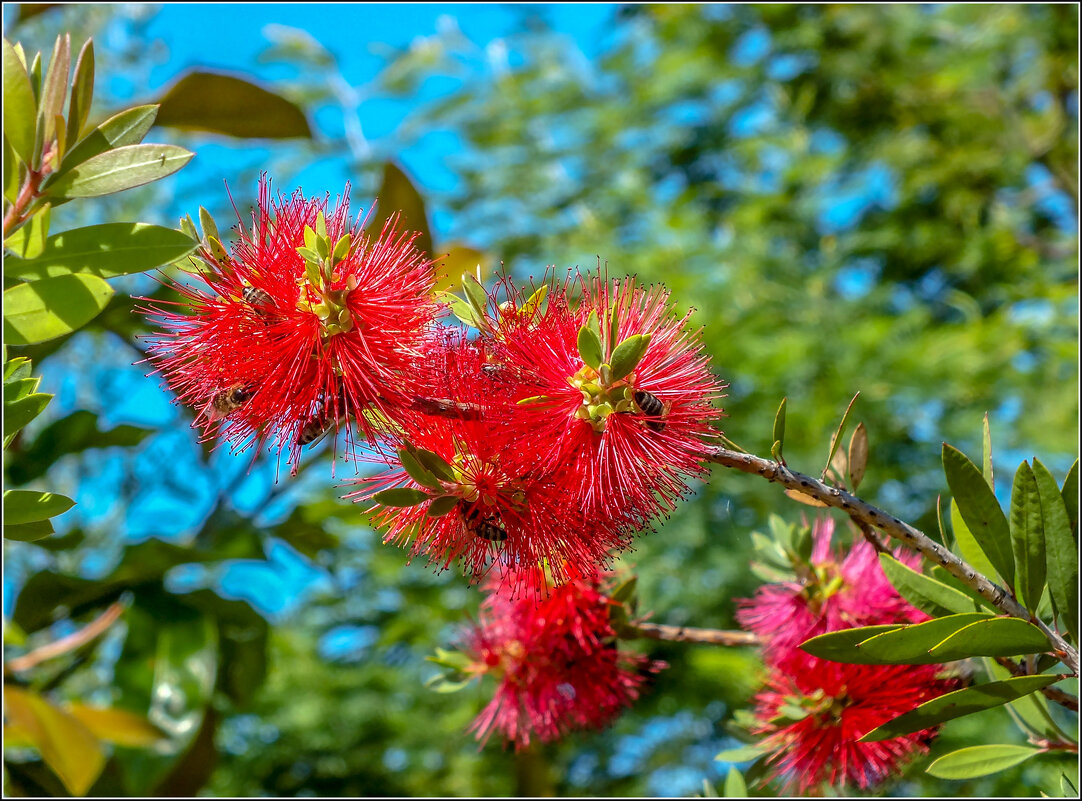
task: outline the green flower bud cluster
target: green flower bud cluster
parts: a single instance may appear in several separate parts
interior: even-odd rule
[[[349,257],[352,245],[352,234],[346,233],[336,241],[332,241],[327,232],[325,219],[322,212],[317,216],[315,228],[307,225],[304,230],[304,246],[296,249],[305,261],[305,272],[298,281],[302,289],[298,303],[298,309],[312,312],[319,318],[321,335],[324,339],[353,330],[356,323],[348,307],[348,296],[358,285],[358,278],[353,275],[347,276],[344,287],[332,290],[332,286],[341,282],[343,277],[334,268]],[[313,291],[306,292],[305,287]]]

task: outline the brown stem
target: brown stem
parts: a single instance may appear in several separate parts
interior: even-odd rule
[[[29,169],[27,178],[14,202],[8,209],[3,220],[3,236],[5,240],[9,233],[26,219],[24,213],[36,197],[44,173]]]
[[[1074,712],[1079,711],[1078,698],[1064,691],[1054,687],[1045,687],[1040,690],[1048,699]],[[1015,677],[1031,675],[1023,666],[1006,657],[995,657],[995,661],[1009,671]]]
[[[78,631],[58,640],[40,647],[22,656],[7,661],[4,665],[4,674],[28,670],[43,662],[73,651],[97,638],[112,626],[124,611],[124,604],[118,601],[112,604],[97,618]]]
[[[1024,608],[1005,590],[978,572],[970,565],[917,529],[843,490],[829,486],[814,478],[794,471],[774,461],[713,446],[704,448],[704,458],[711,462],[759,476],[817,500],[831,507],[841,509],[856,521],[862,522],[917,550],[927,559],[941,566],[1006,614],[1026,620],[1039,628],[1054,646],[1053,652],[1077,676],[1079,669],[1078,652],[1061,636]]]
[[[630,627],[639,636],[651,639],[675,642],[686,642],[736,647],[741,646],[756,646],[760,644],[758,636],[750,632],[721,630],[648,623],[638,623]]]

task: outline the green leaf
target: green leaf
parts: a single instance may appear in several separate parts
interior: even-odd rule
[[[918,609],[933,617],[939,617],[956,613],[970,613],[978,608],[971,598],[953,588],[908,567],[889,554],[881,553],[878,558],[888,580],[901,596]]]
[[[47,145],[57,136],[56,117],[61,113],[68,88],[70,69],[70,34],[65,34],[57,38],[46,74],[39,111],[44,119],[44,141]]]
[[[12,525],[42,521],[64,513],[76,504],[71,499],[59,494],[29,490],[5,490],[3,494],[3,522],[5,527]]]
[[[4,405],[8,406],[36,392],[40,383],[40,377],[31,377],[4,381]]]
[[[940,565],[933,565],[930,571],[932,577],[936,580],[969,597],[974,603],[978,611],[989,611],[994,614],[1000,614],[999,610],[987,599],[982,596],[975,590],[961,581]]]
[[[967,528],[1005,583],[1008,589],[1014,586],[1015,568],[1008,522],[992,490],[977,467],[962,453],[944,442],[942,454],[945,475],[952,494]]]
[[[865,474],[869,453],[869,445],[866,426],[861,421],[857,426],[851,438],[848,450],[848,470],[851,489],[855,492],[862,481]]]
[[[460,500],[460,497],[448,495],[434,499],[426,512],[427,516],[432,518],[444,516],[456,508]]]
[[[5,403],[4,412],[4,435],[5,439],[12,436],[40,414],[52,398],[52,394],[34,393],[21,398],[9,404]]]
[[[1060,782],[1060,786],[1062,797],[1067,798],[1078,797],[1079,793],[1077,787],[1065,773],[1061,773]]]
[[[733,763],[753,760],[763,755],[764,751],[762,746],[754,744],[750,744],[741,747],[725,750],[719,753],[714,757],[715,761],[720,761]]]
[[[29,165],[33,157],[37,111],[37,105],[27,71],[11,44],[4,38],[3,45],[3,132],[11,147],[23,163]]]
[[[943,660],[929,658],[929,651],[949,636],[974,622],[993,617],[984,613],[965,613],[935,619],[918,624],[907,625],[870,637],[859,642],[854,653],[832,658],[836,661],[858,664],[926,664]]]
[[[18,726],[40,752],[44,761],[57,776],[72,795],[81,796],[86,794],[105,766],[105,758],[100,742],[78,719],[54,706],[38,694],[5,683],[4,690],[4,715]]]
[[[519,317],[529,320],[540,310],[547,296],[549,289],[549,284],[542,284],[539,288],[534,291],[524,302],[517,312]]]
[[[775,416],[772,429],[771,442],[775,444],[772,448],[772,454],[776,461],[781,461],[782,451],[783,451],[786,419],[787,397],[784,397],[780,403]],[[775,446],[778,453],[773,453]]]
[[[579,354],[584,363],[595,370],[599,370],[602,362],[602,345],[597,333],[590,325],[586,324],[579,329],[577,344]]]
[[[46,538],[55,532],[50,520],[44,520],[28,523],[4,526],[3,533],[5,539],[27,542],[33,542]]]
[[[449,292],[438,292],[434,294],[438,301],[444,303],[455,317],[466,325],[475,328],[479,328],[478,320],[471,304],[465,300]]]
[[[1017,595],[1029,611],[1034,612],[1040,602],[1045,584],[1045,548],[1041,502],[1038,488],[1034,474],[1028,463],[1024,461],[1019,466],[1015,474],[1012,491],[1010,513],[1010,530],[1017,573]]]
[[[123,709],[94,707],[76,703],[70,705],[66,711],[81,723],[100,740],[129,748],[148,748],[167,738],[167,734],[144,717]]]
[[[826,475],[832,464],[835,455],[844,435],[850,414],[856,401],[860,395],[859,390],[852,398],[847,407],[837,428],[831,438],[830,448],[827,461],[821,476],[825,479]]]
[[[18,229],[4,242],[4,246],[15,255],[4,258],[4,275],[9,276],[8,267],[9,263],[18,261],[18,257],[28,258],[35,258],[42,252],[46,245],[51,217],[51,204],[46,204],[32,215],[27,223]]]
[[[1049,703],[1045,696],[1039,692],[1034,692],[1007,703],[1007,712],[1023,732],[1037,736],[1056,736],[1057,727],[1051,717]],[[1012,678],[1011,672],[991,658],[982,659],[989,677],[994,681],[1004,681]],[[1034,673],[1040,673],[1052,666],[1038,664],[1035,668]],[[1048,660],[1058,661],[1049,655]]]
[[[1040,753],[1040,749],[1029,746],[1013,745],[983,745],[964,748],[946,755],[934,761],[926,770],[930,775],[944,779],[970,779],[1004,770],[1019,764]]]
[[[1079,530],[1078,526],[1079,480],[1079,461],[1077,457],[1068,472],[1063,484],[1061,492],[1067,513],[1071,531],[1074,539],[1077,543]]]
[[[105,306],[114,291],[102,278],[91,275],[62,275],[15,286],[4,291],[4,340],[10,344],[32,344],[49,340],[74,331],[93,319]]]
[[[63,160],[59,170],[44,181],[42,190],[46,190],[80,164],[111,149],[140,143],[154,122],[158,109],[158,105],[143,105],[124,110],[107,119],[71,148]]]
[[[428,470],[406,449],[404,448],[398,450],[398,455],[403,468],[410,477],[419,484],[425,487],[436,490],[442,490],[441,484],[438,478]]]
[[[485,318],[488,305],[488,297],[483,287],[474,276],[465,272],[462,276],[463,289],[469,304],[473,310],[475,319],[482,322]]]
[[[188,163],[194,154],[186,149],[174,145],[152,144],[139,144],[114,148],[86,160],[62,176],[48,187],[49,196],[72,198],[83,197],[95,197],[115,193],[155,181],[174,173]]]
[[[423,199],[406,174],[392,162],[385,162],[381,183],[377,195],[377,205],[371,220],[365,230],[374,239],[380,235],[389,219],[398,213],[398,228],[409,231],[415,231],[420,234],[414,242],[415,247],[427,258],[431,258],[433,253],[433,244]]]
[[[36,257],[23,259],[9,258],[4,261],[4,277],[32,281],[64,274],[83,273],[107,278],[149,270],[175,261],[190,253],[197,247],[197,243],[181,231],[144,223],[107,223],[67,231],[51,236],[45,243],[44,250]]]
[[[950,503],[950,510],[951,528],[961,556],[981,574],[993,581],[999,578],[994,567],[969,530],[964,521],[953,497]]]
[[[6,362],[4,368],[4,383],[22,380],[31,377],[32,365],[31,360],[25,357],[15,357]]]
[[[725,779],[724,792],[725,797],[730,798],[747,798],[748,794],[747,787],[742,773],[736,767],[730,767]]]
[[[430,472],[443,481],[454,482],[458,480],[455,475],[453,468],[440,456],[432,451],[420,448],[412,447],[411,452],[420,463]]]
[[[209,211],[204,207],[200,205],[198,214],[199,214],[200,227],[202,234],[202,238],[207,239],[213,238],[221,241],[221,237],[215,221]]]
[[[622,379],[634,371],[645,354],[651,339],[651,334],[631,335],[618,344],[612,353],[611,362],[612,377],[614,381]]]
[[[1077,612],[1079,604],[1078,583],[1079,554],[1061,492],[1052,475],[1039,460],[1034,459],[1033,472],[1039,492],[1047,558],[1047,577],[1052,600],[1066,630],[1078,638],[1078,623]]]
[[[420,490],[409,488],[393,488],[378,492],[373,495],[373,500],[382,505],[392,507],[412,507],[430,500],[431,496]]]
[[[161,97],[157,124],[161,126],[215,133],[245,139],[267,139],[312,138],[312,132],[303,110],[294,103],[243,78],[232,75],[193,70],[184,75]]]
[[[1029,622],[1014,617],[996,617],[975,622],[947,636],[927,653],[930,662],[943,662],[976,656],[1012,656],[1049,651],[1052,647],[1045,634],[1038,628]]]
[[[862,737],[859,742],[872,742],[888,739],[928,728],[953,719],[1005,704],[1025,696],[1064,678],[1060,675],[1039,675],[1019,677],[973,686],[946,694],[920,705],[915,709],[880,726]]]
[[[982,474],[989,486],[994,491],[994,476],[992,460],[992,445],[990,429],[989,416],[986,411],[983,419],[982,454]]]
[[[798,646],[807,653],[823,659],[849,663],[866,663],[854,661],[863,657],[857,646],[861,643],[879,634],[895,631],[904,627],[901,623],[891,625],[877,625],[836,631],[814,637]]]
[[[92,103],[93,89],[95,74],[94,52],[92,40],[88,38],[84,44],[77,58],[69,103],[66,138],[69,145],[73,145],[78,141],[87,120]]]

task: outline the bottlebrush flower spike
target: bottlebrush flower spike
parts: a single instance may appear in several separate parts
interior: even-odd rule
[[[470,726],[483,745],[495,731],[518,750],[529,745],[532,737],[549,742],[573,730],[604,727],[636,700],[649,676],[667,666],[638,654],[619,650],[609,615],[613,602],[599,589],[600,576],[596,574],[544,589],[538,597],[514,595],[508,588],[524,582],[513,577],[494,577],[489,586],[490,595],[482,604],[479,623],[468,633],[464,647],[471,661],[465,670],[468,675],[493,675],[499,682],[493,698]]]
[[[809,566],[801,566],[797,581],[762,585],[752,599],[738,599],[737,619],[742,627],[759,635],[764,645],[764,656],[776,663],[798,653],[800,658],[812,658],[797,650],[800,643],[826,632],[869,625],[922,622],[930,618],[900,596],[883,573],[875,550],[865,539],[856,539],[846,554],[831,547],[835,521],[824,517],[814,520],[812,531],[813,543]],[[909,567],[919,570],[920,556],[897,549],[894,557]]]
[[[756,697],[757,705],[754,714],[758,724],[751,731],[763,737],[761,744],[767,754],[767,763],[789,791],[803,792],[823,784],[839,790],[849,783],[865,789],[879,783],[895,773],[910,756],[928,751],[928,745],[938,732],[936,727],[878,742],[860,743],[859,739],[877,727],[955,688],[956,682],[938,677],[943,665],[892,666],[846,664],[793,655],[783,667],[774,666],[765,688]]]
[[[389,469],[377,477],[357,480],[358,488],[345,498],[378,503],[374,521],[385,533],[385,542],[408,546],[411,557],[424,555],[441,569],[460,559],[467,574],[478,580],[499,563],[500,574],[536,585],[538,566],[547,564],[557,582],[566,579],[564,564],[579,569],[607,564],[612,549],[626,547],[629,524],[618,508],[593,517],[569,502],[561,475],[554,474],[538,452],[513,439],[507,415],[515,410],[504,385],[487,381],[482,370],[489,363],[482,347],[464,340],[460,334],[445,332],[428,344],[418,375],[430,398],[448,398],[472,412],[458,417],[416,414],[402,418],[397,438],[388,440],[396,444],[397,458],[388,457]]]
[[[298,190],[288,197],[271,195],[270,182],[263,176],[250,230],[238,225],[239,239],[227,250],[211,236],[198,253],[206,268],[198,277],[202,284],[177,286],[185,301],[141,309],[164,332],[150,339],[150,358],[182,402],[198,408],[206,437],[221,433],[240,450],[274,437],[295,464],[301,447],[351,416],[368,437],[376,428],[362,412],[372,407],[387,415],[409,392],[423,330],[439,310],[429,297],[435,281],[433,266],[413,244],[417,234],[397,233],[394,215],[374,239],[363,232],[363,219],[349,219],[349,185],[333,210],[328,210],[329,197],[309,200]]]
[[[701,464],[702,440],[713,435],[709,423],[721,413],[711,405],[724,388],[709,371],[698,333],[688,330],[688,316],[678,317],[669,309],[669,292],[658,286],[644,288],[631,279],[609,281],[596,274],[578,280],[583,299],[574,310],[566,298],[572,282],[550,282],[546,304],[521,303],[516,287],[506,282],[507,298],[481,329],[492,344],[494,373],[515,386],[515,398],[522,412],[516,416],[519,438],[563,470],[572,502],[592,511],[617,506],[644,524],[674,508],[678,499],[689,492],[688,480],[705,472]]]

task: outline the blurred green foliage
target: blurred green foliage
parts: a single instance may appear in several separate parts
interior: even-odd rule
[[[977,454],[981,415],[989,410],[1000,475],[1036,452],[1061,480],[1078,439],[1077,205],[1077,9],[1070,6],[669,6],[630,6],[617,13],[610,47],[593,63],[544,25],[542,8],[522,7],[523,30],[505,42],[515,61],[475,49],[455,29],[420,40],[390,58],[374,89],[406,98],[434,74],[463,77],[462,86],[405,122],[393,139],[401,149],[434,131],[452,130],[463,146],[445,160],[461,180],[451,193],[428,192],[425,175],[413,175],[429,208],[451,212],[451,235],[523,275],[605,259],[611,273],[666,283],[679,306],[694,306],[718,374],[729,382],[724,432],[745,448],[766,455],[778,401],[788,395],[786,461],[815,473],[850,396],[862,391],[849,423],[864,422],[871,444],[861,495],[933,533],[936,495],[947,491],[939,465],[940,439]],[[647,696],[611,728],[516,757],[493,743],[481,752],[464,730],[486,700],[486,688],[439,696],[421,685],[436,669],[423,660],[436,646],[449,647],[480,597],[451,571],[436,576],[380,542],[325,478],[327,451],[316,453],[296,481],[271,487],[275,466],[214,454],[174,420],[147,438],[139,427],[106,427],[108,370],[140,358],[130,298],[117,297],[85,334],[26,350],[35,363],[64,374],[86,410],[28,430],[4,462],[7,483],[36,481],[70,493],[110,454],[117,486],[112,512],[17,552],[7,579],[21,588],[14,619],[34,644],[71,620],[84,621],[117,597],[130,605],[123,628],[86,653],[75,653],[41,684],[67,698],[96,697],[145,714],[174,735],[170,753],[114,752],[93,792],[316,795],[661,794],[723,777],[712,757],[734,743],[725,726],[756,690],[756,660],[750,651],[660,643],[638,645],[669,664]],[[750,535],[772,510],[797,520],[803,511],[761,480],[717,470],[700,492],[621,561],[639,574],[640,608],[665,623],[731,628],[735,599],[754,593]],[[232,559],[267,564],[281,542],[308,558],[318,580],[300,601],[268,620],[216,584]],[[890,793],[1025,796],[1058,791],[1060,767],[1036,760],[985,779],[944,785],[915,764]],[[357,101],[319,44],[279,31],[273,55],[303,68],[283,93],[310,103]],[[126,543],[127,508],[150,491],[171,491],[183,506],[196,485],[212,488],[198,526],[163,520],[152,531],[172,540]],[[947,725],[932,754],[1016,737],[1002,708]],[[375,191],[386,156],[361,147],[348,130],[290,150],[290,164],[327,153],[351,153],[360,178]],[[25,792],[56,791],[38,762],[8,762],[8,787]],[[137,51],[98,70],[147,69]],[[63,25],[82,14],[100,24],[101,8],[66,7]],[[239,500],[254,481],[268,486],[258,502]],[[158,472],[169,461],[191,472],[181,480]],[[462,65],[480,56],[487,68],[476,75]],[[25,24],[57,30],[44,14]],[[177,590],[178,569],[197,578]]]

